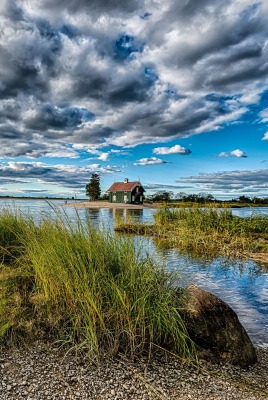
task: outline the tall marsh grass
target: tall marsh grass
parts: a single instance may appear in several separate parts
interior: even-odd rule
[[[54,218],[45,218],[36,223],[30,218],[6,211],[0,215],[0,243],[2,258],[0,266],[0,334],[2,343],[36,339],[40,336],[49,337],[70,345],[87,350],[92,357],[100,357],[105,354],[113,355],[120,351],[125,352],[133,356],[149,350],[155,345],[170,349],[188,357],[194,349],[188,338],[180,314],[182,305],[173,285],[175,277],[169,274],[135,249],[133,241],[129,238],[115,237],[111,233],[95,229],[87,222],[77,219],[76,223],[72,223],[66,216],[58,215]]]
[[[268,252],[268,216],[255,214],[249,218],[240,218],[232,215],[232,211],[228,208],[220,210],[218,209],[198,207],[186,208],[176,208],[162,207],[157,210],[154,215],[155,223],[150,225],[119,222],[116,226],[116,230],[130,233],[150,235],[156,237],[156,242],[162,246],[177,247],[182,251],[190,252],[196,257],[200,258],[205,257],[207,258],[222,255],[229,257],[243,257],[249,252]]]
[[[232,211],[229,209],[222,210],[209,208],[196,208],[180,209],[166,208],[158,209],[154,215],[156,228],[161,228],[169,242],[179,245],[181,249],[192,250],[196,252],[201,250],[206,254],[224,254],[228,256],[239,256],[248,251],[252,251],[256,250],[258,246],[265,250],[265,244],[268,238],[268,217],[265,215],[260,215],[256,214],[249,218],[240,218],[232,215]]]

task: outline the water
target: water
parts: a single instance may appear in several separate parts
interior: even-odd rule
[[[159,249],[151,238],[137,238],[137,243],[141,242],[145,251],[150,253],[159,262],[164,262],[168,270],[174,270],[180,273],[179,285],[195,284],[217,295],[231,306],[237,314],[241,322],[246,329],[254,344],[259,347],[268,347],[268,269],[251,261],[245,262],[238,261],[230,262],[223,258],[217,258],[212,261],[204,261],[196,260],[189,255],[181,254],[177,249]],[[83,220],[89,218],[94,226],[112,229],[114,224],[115,210],[105,208],[97,209],[65,207],[61,208],[63,201],[54,201],[48,202],[41,200],[14,200],[0,199],[0,208],[19,208],[23,213],[33,215],[37,220],[42,216],[55,214],[53,208],[62,209],[68,217],[74,218],[78,215]],[[152,222],[154,210],[150,209],[136,210],[119,209],[118,212],[123,219],[129,216],[136,221]],[[232,214],[242,217],[247,217],[257,213],[268,214],[268,207],[249,208],[234,209]]]

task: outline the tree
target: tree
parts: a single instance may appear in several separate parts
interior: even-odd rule
[[[159,191],[152,196],[152,200],[157,202],[160,201],[169,202],[174,195],[175,194],[171,191]]]
[[[240,203],[250,203],[252,202],[250,197],[244,196],[246,195],[240,195],[238,199]]]
[[[100,184],[100,178],[98,174],[92,174],[89,182],[86,186],[86,194],[90,199],[94,201],[98,199],[99,199],[101,193]]]

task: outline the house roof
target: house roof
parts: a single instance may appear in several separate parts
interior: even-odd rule
[[[106,191],[108,192],[125,191],[132,191],[137,186],[142,186],[140,182],[138,181],[134,181],[136,182],[114,182],[111,187]]]

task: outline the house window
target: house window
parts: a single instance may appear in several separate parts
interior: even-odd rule
[[[116,194],[113,194],[113,202],[116,202]]]
[[[136,192],[139,192],[139,187],[137,185],[136,190]]]

